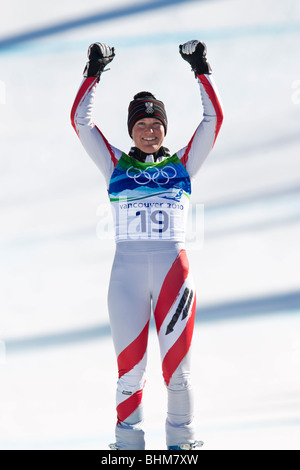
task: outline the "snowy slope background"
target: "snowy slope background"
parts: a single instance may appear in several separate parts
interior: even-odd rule
[[[298,0],[258,0],[170,1],[168,6],[135,12],[134,5],[156,6],[159,2],[121,0],[44,2],[12,0],[1,10],[0,23],[0,425],[0,449],[105,449],[114,440],[116,364],[109,328],[106,298],[114,250],[113,236],[103,230],[109,220],[104,180],[81,146],[70,124],[70,109],[81,80],[88,45],[97,40],[116,47],[116,57],[99,85],[96,98],[95,121],[112,144],[127,151],[131,144],[126,127],[127,105],[137,91],[150,90],[166,103],[169,122],[166,144],[173,152],[186,145],[201,118],[199,91],[189,67],[178,54],[178,44],[197,37],[207,43],[209,58],[224,106],[225,120],[216,145],[193,186],[193,207],[204,207],[204,243],[189,243],[190,260],[198,291],[198,304],[193,350],[194,366],[195,411],[198,437],[206,442],[205,449],[300,449],[300,290],[299,286],[300,192],[300,70],[299,65],[300,5]],[[152,327],[150,334],[147,384],[144,396],[147,449],[164,449],[164,428],[166,401],[155,331]],[[108,21],[102,14],[112,12]],[[89,20],[95,14],[99,22]]]

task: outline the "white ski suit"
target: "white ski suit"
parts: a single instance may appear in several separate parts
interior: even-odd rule
[[[222,123],[223,115],[219,97],[211,75],[199,75],[198,80],[203,104],[203,119],[188,144],[170,157],[159,157],[155,162],[153,155],[148,155],[145,162],[140,162],[110,144],[93,122],[92,115],[97,78],[85,78],[82,82],[74,102],[71,114],[72,124],[83,146],[104,176],[114,214],[116,235],[116,252],[111,274],[108,298],[109,316],[118,365],[116,445],[121,449],[145,449],[145,444],[143,428],[142,395],[145,382],[148,331],[151,310],[154,314],[161,354],[163,376],[168,392],[168,406],[166,424],[166,436],[167,446],[190,443],[194,442],[193,405],[190,377],[190,347],[192,339],[196,306],[196,294],[185,249],[185,226],[191,189],[191,183],[213,146]]]

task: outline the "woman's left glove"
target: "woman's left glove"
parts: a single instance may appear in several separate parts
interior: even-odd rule
[[[211,74],[212,72],[210,65],[207,61],[206,56],[207,49],[205,43],[197,40],[191,40],[179,46],[179,51],[183,59],[187,61],[191,66],[195,74],[195,76],[203,74]]]
[[[84,77],[97,77],[99,81],[101,75],[105,68],[113,59],[115,55],[114,47],[110,47],[104,44],[98,42],[92,44],[89,46],[87,55],[89,60],[86,65],[83,73]]]

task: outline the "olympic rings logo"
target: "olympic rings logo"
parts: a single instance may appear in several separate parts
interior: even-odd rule
[[[162,168],[154,168],[154,172],[149,172],[148,170],[154,167],[148,167],[144,170],[139,169],[132,167],[128,168],[126,173],[128,177],[134,179],[135,182],[140,185],[146,185],[151,181],[161,185],[165,185],[169,183],[169,181],[177,176],[177,172],[175,168],[171,166],[166,166]]]

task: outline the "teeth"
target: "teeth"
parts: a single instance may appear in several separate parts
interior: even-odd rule
[[[153,141],[156,139],[154,138],[145,138],[143,140],[149,141]]]

